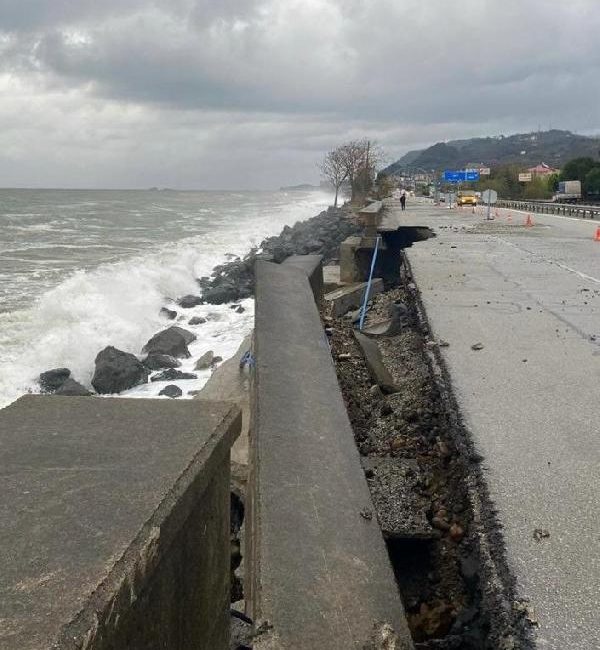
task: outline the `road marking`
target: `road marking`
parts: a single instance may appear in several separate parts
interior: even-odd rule
[[[554,260],[554,264],[579,276],[583,279],[588,280],[600,284],[600,279],[588,275],[561,263]]]
[[[501,237],[496,238],[508,245],[513,247],[532,256],[540,259],[544,261],[558,266],[563,269],[575,274],[581,278],[595,283],[600,284],[600,279],[589,275],[572,268],[551,258],[527,249]]]
[[[530,212],[519,210],[507,208],[499,208],[500,210],[504,210],[508,211],[512,213],[517,213],[526,215],[529,214],[542,217],[552,217],[560,219],[586,223],[590,223],[592,225],[598,221],[593,219],[590,221],[584,217],[575,217],[560,215],[530,211]]]

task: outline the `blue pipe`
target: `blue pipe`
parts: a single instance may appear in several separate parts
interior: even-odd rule
[[[371,263],[370,271],[367,286],[365,292],[361,309],[359,326],[359,330],[363,329],[364,322],[366,315],[367,307],[367,303],[369,298],[372,280],[379,247],[380,235],[377,235],[376,240],[375,247]]]

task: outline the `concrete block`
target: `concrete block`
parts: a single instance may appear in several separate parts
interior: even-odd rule
[[[339,317],[351,310],[359,308],[362,304],[367,286],[367,282],[362,282],[341,287],[329,293],[324,296],[325,303],[329,310],[332,316]],[[371,284],[369,295],[369,300],[373,296],[384,291],[384,287],[383,280],[379,278],[374,278]]]
[[[376,382],[385,393],[394,393],[399,391],[394,382],[392,375],[384,364],[378,345],[376,341],[355,330],[354,335],[365,356],[365,360],[373,377]]]
[[[402,636],[398,648],[412,647],[397,587],[361,465],[321,321],[306,279],[287,266],[258,261],[256,268],[255,373],[253,378],[254,422],[251,432],[251,496],[246,519],[248,540],[246,594],[252,617],[269,621],[271,628],[255,640],[255,649],[346,649],[367,647],[376,625],[387,622]]]
[[[239,411],[228,403],[86,397],[27,396],[0,411],[0,545],[3,557],[0,585],[0,650],[119,650],[227,648],[229,629],[229,449],[241,426]]]
[[[360,248],[362,238],[358,236],[353,236],[347,238],[340,246],[340,280],[344,283],[355,283],[364,279],[359,272],[355,259],[356,251]]]
[[[294,255],[289,257],[283,262],[285,265],[297,268],[306,274],[313,293],[316,304],[320,306],[322,302],[324,293],[323,285],[324,281],[323,276],[322,255]]]
[[[324,294],[331,292],[343,285],[342,284],[340,278],[340,265],[329,265],[323,267]]]

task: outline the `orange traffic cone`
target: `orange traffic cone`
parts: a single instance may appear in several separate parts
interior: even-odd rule
[[[600,225],[598,228],[597,226],[596,232],[594,237],[594,241],[596,241],[600,242]]]
[[[530,227],[534,225],[533,223],[532,216],[529,214],[526,219],[525,224],[526,227]]]

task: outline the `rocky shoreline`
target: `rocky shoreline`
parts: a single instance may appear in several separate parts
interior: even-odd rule
[[[212,304],[221,304],[251,297],[254,292],[254,263],[259,259],[281,263],[288,257],[295,255],[317,254],[323,256],[323,265],[337,258],[340,244],[348,237],[358,233],[360,229],[356,222],[350,218],[350,213],[343,208],[336,209],[331,207],[312,218],[284,228],[280,235],[264,239],[258,248],[252,249],[244,258],[237,258],[215,268],[211,276],[200,278],[198,282],[202,291],[202,301]]]
[[[259,259],[281,263],[291,255],[320,254],[325,264],[337,258],[340,243],[349,236],[360,231],[348,210],[329,208],[312,218],[284,228],[280,234],[264,239],[258,247],[252,249],[242,258],[236,257],[214,268],[211,276],[198,278],[199,293],[182,296],[175,301],[180,310],[163,306],[160,311],[162,316],[168,320],[181,319],[187,310],[199,305],[234,303],[230,306],[238,313],[243,313],[244,307],[235,303],[254,294],[254,263]],[[97,353],[95,361],[95,370],[91,383],[97,395],[118,394],[140,385],[155,381],[165,382],[186,379],[197,379],[197,374],[180,372],[181,359],[189,359],[191,355],[188,346],[198,336],[183,327],[172,325],[155,334],[139,351],[125,351],[109,345]],[[41,393],[76,396],[87,396],[95,394],[73,378],[68,368],[55,368],[40,374],[38,381]],[[214,369],[222,359],[210,351],[196,361],[195,370]],[[183,396],[182,389],[174,384],[166,384],[158,394],[173,398]],[[186,321],[190,325],[202,325],[207,319],[195,316]]]

